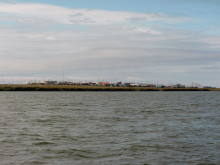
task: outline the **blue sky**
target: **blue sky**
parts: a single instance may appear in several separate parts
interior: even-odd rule
[[[121,11],[126,11],[142,13],[163,13],[175,17],[184,16],[197,19],[197,22],[191,22],[183,23],[179,25],[175,25],[179,28],[190,30],[202,30],[210,34],[220,34],[220,30],[219,29],[220,23],[218,19],[220,15],[220,1],[216,0],[190,0],[192,1],[186,0],[128,0],[70,0],[61,0],[63,1],[57,0],[26,0],[8,1],[6,0],[2,2],[17,3],[38,3],[47,4],[69,8],[74,9],[85,9],[98,10]],[[162,26],[166,26],[168,25],[159,24]]]
[[[74,81],[96,81],[99,74],[100,80],[109,81],[156,82],[165,84],[176,83],[182,83],[188,85],[192,82],[220,87],[220,80],[217,76],[220,68],[220,23],[219,19],[220,13],[220,1],[216,0],[99,0],[31,0],[2,0],[0,3],[0,35],[1,41],[0,55],[3,60],[0,61],[0,77],[6,81],[10,82],[12,78],[19,82],[21,76],[24,80],[35,79],[39,80],[46,79],[62,79],[62,70],[65,70],[65,78]]]

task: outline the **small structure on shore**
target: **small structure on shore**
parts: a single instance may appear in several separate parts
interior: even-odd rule
[[[163,85],[157,85],[157,88],[165,88],[167,86]]]
[[[136,84],[134,83],[124,83],[124,86],[127,87],[131,87],[131,84]]]
[[[58,81],[60,82],[56,82],[55,85],[68,85],[68,82],[66,81]]]
[[[110,86],[110,83],[108,82],[100,82],[99,85],[106,86]]]
[[[215,88],[217,87],[207,86],[202,87],[205,88]]]
[[[113,85],[117,86],[121,86],[122,84],[122,82],[115,82],[115,84]]]
[[[57,81],[42,81],[41,83],[45,85],[53,85],[57,83]]]
[[[185,85],[181,85],[179,82],[178,84],[171,86],[174,88],[185,88]]]

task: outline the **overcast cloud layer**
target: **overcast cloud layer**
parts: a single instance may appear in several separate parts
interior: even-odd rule
[[[192,82],[220,87],[219,71],[220,67],[220,36],[216,34],[209,35],[205,30],[181,28],[183,26],[204,22],[201,18],[192,17],[182,14],[168,14],[152,12],[141,13],[128,11],[116,11],[80,9],[69,8],[47,4],[27,3],[0,3],[0,54],[1,58],[0,65],[0,76],[6,81],[11,83],[12,79],[16,83],[22,79],[24,81],[31,79],[32,81],[45,79],[62,80],[62,74],[65,69],[65,79],[80,81],[98,81],[98,74],[100,81],[117,81],[159,83],[167,84],[179,82],[188,85]]]

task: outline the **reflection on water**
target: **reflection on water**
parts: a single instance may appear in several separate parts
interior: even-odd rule
[[[0,92],[0,165],[17,164],[25,164],[29,165],[36,164],[63,164],[67,165],[76,164],[167,164],[220,164],[220,105],[219,98],[220,92]]]

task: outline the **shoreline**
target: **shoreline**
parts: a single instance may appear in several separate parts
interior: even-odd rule
[[[156,88],[138,87],[113,87],[95,86],[85,86],[67,85],[0,85],[0,91],[220,91],[220,88]]]

